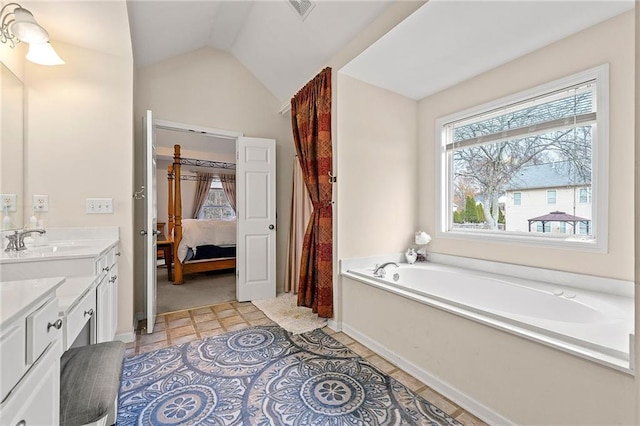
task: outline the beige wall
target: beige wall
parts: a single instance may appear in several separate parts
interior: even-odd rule
[[[344,75],[338,74],[337,97],[340,114],[338,124],[339,143],[337,149],[339,185],[338,202],[340,214],[338,224],[338,258],[356,257],[402,251],[410,245],[417,219],[417,201],[418,183],[416,179],[418,163],[415,153],[417,149],[417,102]]]
[[[417,167],[415,174],[406,173],[403,165],[368,137],[399,107],[392,101],[387,108],[381,107],[381,90],[342,76],[338,77],[338,163],[339,167],[338,230],[338,254],[342,258],[394,252],[404,248],[415,229],[422,228],[434,235],[436,218],[434,123],[436,118],[556,79],[606,62],[610,63],[610,112],[609,253],[576,255],[562,251],[492,243],[485,244],[433,239],[430,251],[633,280],[636,254],[632,230],[635,222],[633,188],[634,162],[630,153],[634,153],[634,93],[629,88],[634,86],[634,15],[630,12],[419,102],[417,109],[417,143],[414,151],[398,153],[403,157],[409,153],[410,167]],[[371,287],[343,277],[336,287],[340,308],[338,316],[345,328],[366,337],[493,411],[519,424],[639,424],[640,415],[636,395],[640,394],[640,384],[631,376]],[[403,185],[413,186],[415,201],[403,199],[401,205],[383,197],[372,198],[358,169],[381,171],[382,164],[389,164],[387,175],[404,177]],[[403,214],[416,208],[416,223],[385,222],[380,212],[388,209]],[[398,194],[394,192],[392,200],[401,201]],[[412,149],[408,140],[403,149]],[[387,235],[384,224],[392,231]]]
[[[609,210],[609,253],[588,253],[511,244],[434,238],[429,247],[434,252],[548,268],[633,281],[635,252],[633,239],[634,219],[633,175],[634,129],[634,93],[630,89],[634,83],[634,12],[631,11],[472,79],[420,101],[419,106],[419,143],[418,156],[426,166],[419,169],[418,179],[421,183],[419,191],[419,226],[434,234],[436,225],[436,187],[437,177],[435,171],[435,120],[440,117],[548,82],[605,63],[610,63]]]
[[[132,205],[132,135],[133,69],[132,58],[120,58],[56,42],[56,49],[66,62],[65,66],[47,67],[25,62],[24,69],[27,107],[25,192],[28,199],[27,210],[31,210],[31,194],[45,194],[49,196],[49,212],[42,214],[50,227],[81,227],[118,226],[120,231],[119,286],[118,304],[119,312],[117,333],[131,333],[133,329],[133,280]],[[113,198],[114,213],[106,215],[89,215],[85,213],[85,201],[87,197]]]
[[[634,181],[635,185],[635,216],[634,223],[640,223],[640,148],[640,120],[636,112],[635,118],[635,168],[635,177]],[[637,112],[640,111],[640,43],[637,41],[640,40],[640,1],[636,1],[635,17],[635,107]],[[635,336],[640,335],[640,257],[636,253],[635,261]],[[640,424],[640,403],[636,402],[640,400],[640,378],[636,378],[635,417],[635,424]],[[635,226],[635,231],[634,248],[640,247],[640,226]],[[635,354],[640,354],[640,338],[635,338]],[[635,356],[635,372],[640,371],[640,356]]]
[[[282,105],[241,63],[228,53],[212,48],[203,48],[141,69],[136,70],[135,118],[136,128],[136,164],[141,164],[140,143],[140,119],[146,109],[151,109],[157,119],[241,132],[246,136],[271,138],[276,139],[277,189],[277,290],[283,289],[284,269],[289,225],[291,194],[292,160],[295,154],[289,116],[278,114]],[[142,271],[137,271],[136,278],[136,311],[143,311],[143,286]],[[141,180],[142,167],[136,167],[136,179]],[[166,210],[166,206],[159,205],[158,210]],[[136,220],[141,220],[137,211]]]
[[[633,193],[634,111],[633,79],[634,73],[634,12],[631,11],[493,70],[420,101],[419,106],[419,136],[418,155],[428,167],[421,167],[417,178],[421,182],[419,225],[434,234],[436,227],[436,180],[432,170],[435,163],[435,120],[440,117],[551,81],[605,63],[610,63],[609,212],[609,249],[607,254],[581,252],[490,242],[466,241],[436,238],[429,245],[433,252],[549,268],[633,281],[633,265],[635,252],[633,242],[634,217],[633,212]]]
[[[634,424],[634,378],[626,374],[460,317],[343,277],[342,291],[344,324],[382,345],[414,365],[516,424],[529,425],[591,425]]]

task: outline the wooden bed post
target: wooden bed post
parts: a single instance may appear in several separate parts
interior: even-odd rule
[[[168,239],[172,239],[175,221],[174,211],[175,207],[174,194],[174,169],[173,164],[169,164],[168,167],[167,177],[168,183]]]
[[[175,214],[174,237],[174,258],[175,260],[174,285],[183,284],[183,268],[178,256],[178,248],[182,238],[182,217],[181,178],[181,166],[180,145],[176,144],[174,147],[174,164],[173,164],[175,180]]]

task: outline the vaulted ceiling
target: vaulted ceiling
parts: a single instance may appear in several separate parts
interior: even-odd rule
[[[318,0],[306,18],[302,20],[288,0],[86,0],[26,0],[21,2],[49,32],[54,40],[115,55],[133,57],[135,66],[142,67],[206,46],[211,46],[229,52],[249,69],[283,104],[308,81],[348,42],[381,14],[395,0]],[[430,0],[341,70],[354,77],[414,99],[419,99],[479,74],[634,7],[634,0]]]

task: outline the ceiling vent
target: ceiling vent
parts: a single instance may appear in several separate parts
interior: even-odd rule
[[[315,4],[309,0],[288,0],[290,5],[293,7],[296,12],[301,18],[304,21],[311,11],[315,6]]]

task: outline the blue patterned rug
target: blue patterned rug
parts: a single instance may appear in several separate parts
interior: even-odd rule
[[[392,378],[382,373],[374,366],[319,329],[303,334],[293,335],[276,326],[259,326],[126,358],[123,365],[117,420],[118,425],[323,425],[460,425],[457,421]]]

